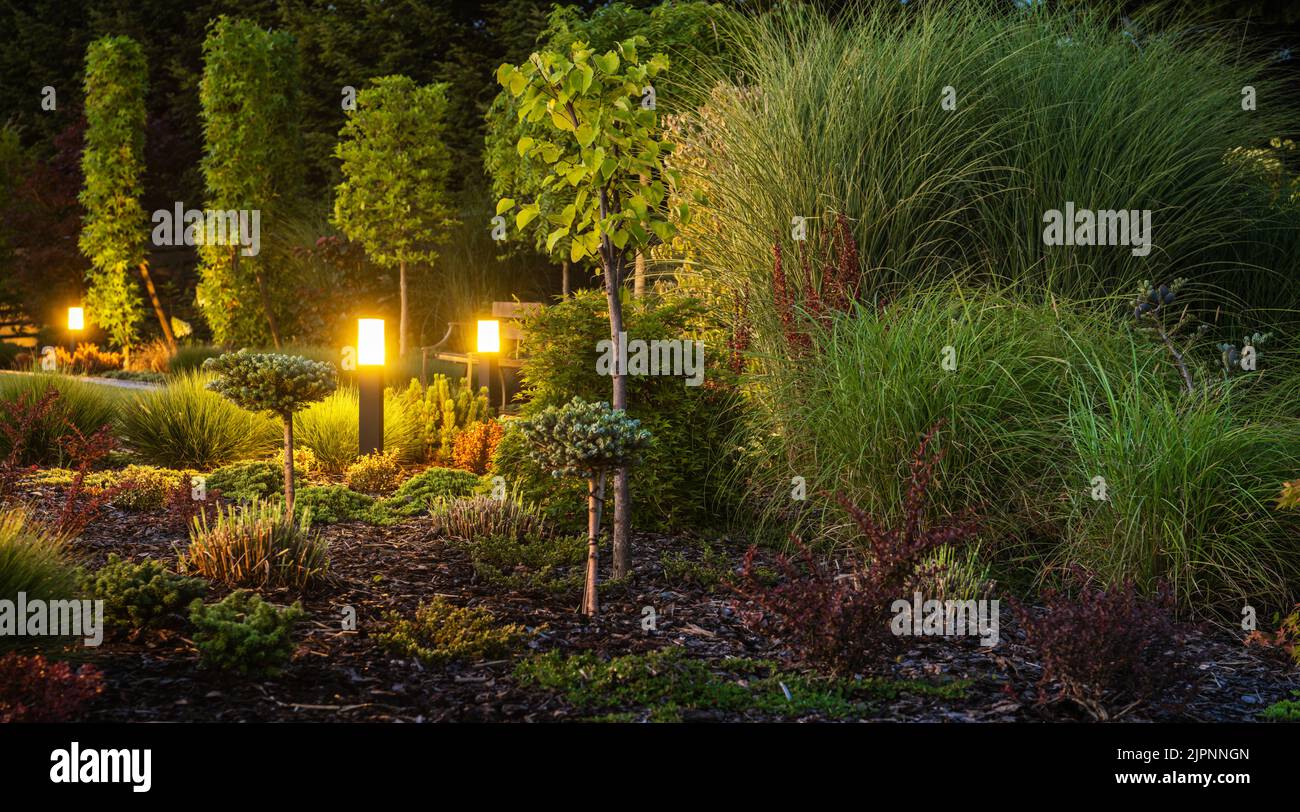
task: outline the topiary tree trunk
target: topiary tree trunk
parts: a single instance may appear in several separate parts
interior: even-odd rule
[[[602,507],[608,471],[625,470],[651,441],[651,434],[621,409],[614,409],[607,403],[590,403],[575,397],[562,408],[550,407],[530,418],[516,423],[532,447],[531,455],[534,460],[557,475],[578,473],[588,481],[588,551],[582,612],[589,617],[598,616],[599,541]]]
[[[286,503],[286,510],[288,514],[292,515],[295,497],[293,413],[280,413],[284,426],[284,492]]]

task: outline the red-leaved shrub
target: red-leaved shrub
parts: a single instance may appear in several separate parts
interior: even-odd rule
[[[0,657],[0,723],[23,722],[62,722],[76,719],[88,703],[103,691],[103,681],[100,672],[92,665],[84,665],[75,671],[66,662],[51,662],[41,655],[27,656],[12,652]]]
[[[1120,718],[1155,695],[1178,700],[1182,687],[1191,674],[1184,654],[1184,628],[1174,620],[1172,595],[1163,585],[1153,597],[1144,597],[1130,580],[1111,587],[1096,587],[1086,573],[1077,567],[1070,570],[1071,589],[1047,589],[1041,595],[1045,610],[1036,613],[1013,599],[1011,603],[1025,631],[1027,643],[1043,667],[1036,689],[1040,706],[1066,700],[1075,703],[1095,719],[1104,721]]]
[[[806,546],[794,539],[803,565],[801,569],[785,555],[777,557],[779,580],[774,586],[758,576],[754,563],[756,548],[749,549],[734,589],[740,594],[736,612],[748,626],[781,640],[802,660],[837,673],[855,673],[880,662],[895,650],[898,640],[890,631],[890,605],[904,595],[922,573],[925,556],[941,546],[959,546],[974,537],[978,525],[967,517],[951,523],[924,525],[929,490],[941,453],[928,449],[939,424],[924,435],[911,463],[910,485],[905,498],[902,527],[885,528],[842,496],[837,498],[867,541],[867,553],[840,569],[818,560]]]

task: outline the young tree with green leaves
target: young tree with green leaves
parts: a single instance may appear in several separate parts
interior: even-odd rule
[[[92,42],[86,51],[85,90],[86,133],[82,162],[84,185],[79,199],[86,210],[78,246],[90,262],[86,307],[93,321],[108,333],[113,344],[128,351],[138,337],[138,329],[143,313],[130,269],[139,269],[166,340],[174,347],[170,323],[160,303],[144,257],[148,220],[139,200],[142,188],[147,67],[142,47],[129,37],[107,36]]]
[[[284,488],[286,521],[292,521],[295,493],[293,415],[309,404],[323,399],[337,389],[337,371],[332,364],[311,360],[302,357],[267,353],[250,353],[246,349],[235,353],[228,353],[204,361],[203,370],[215,375],[206,386],[244,409],[255,412],[268,411],[279,417],[284,424]]]
[[[446,83],[421,86],[407,76],[378,77],[356,95],[356,109],[348,112],[335,154],[340,160],[344,181],[337,187],[333,223],[351,240],[361,244],[375,264],[398,268],[400,299],[399,354],[404,357],[408,349],[408,265],[415,263],[432,263],[437,259],[436,244],[455,220],[448,188],[451,166],[450,152],[444,142],[448,104]]]
[[[538,50],[568,53],[574,43],[581,42],[598,51],[614,49],[622,40],[641,35],[667,53],[671,53],[675,62],[689,66],[680,79],[673,75],[662,75],[656,85],[656,109],[661,117],[692,110],[705,100],[702,90],[711,86],[711,76],[725,74],[733,41],[727,34],[739,15],[722,4],[690,0],[640,8],[617,2],[600,6],[589,13],[575,6],[554,6],[537,38]],[[511,235],[564,267],[564,293],[568,295],[569,247],[566,240],[557,241],[549,251],[546,242],[556,217],[573,198],[573,189],[543,189],[540,183],[548,172],[516,149],[522,137],[546,138],[549,121],[534,122],[518,117],[518,99],[505,88],[494,99],[485,116],[487,126],[483,154],[484,165],[496,196],[530,200],[539,205],[539,215],[530,226]],[[639,295],[645,283],[645,252],[637,252],[633,276],[634,292]]]
[[[653,82],[668,69],[668,59],[661,53],[643,61],[638,51],[647,45],[643,37],[634,37],[601,54],[577,41],[566,54],[550,51],[534,53],[523,66],[501,65],[496,78],[518,101],[518,116],[530,122],[551,124],[547,137],[526,136],[518,141],[517,152],[549,168],[542,189],[572,189],[574,198],[555,215],[547,239],[547,250],[567,239],[573,262],[595,256],[603,270],[614,357],[622,358],[623,325],[621,289],[629,268],[629,259],[659,241],[671,240],[678,224],[690,219],[686,202],[671,210],[667,204],[668,185],[678,183],[677,173],[663,162],[673,147],[662,139],[654,103]],[[619,468],[615,482],[613,571],[616,578],[630,573],[630,508],[626,467]],[[611,372],[614,409],[627,409],[626,371],[616,362]],[[519,206],[515,222],[521,230],[540,215],[539,205],[535,202]],[[507,197],[498,202],[498,214],[514,209],[517,202]]]
[[[209,210],[260,211],[260,224],[274,228],[275,217],[294,204],[301,190],[303,174],[298,92],[299,58],[295,40],[289,33],[265,30],[252,21],[222,16],[211,22],[203,45],[204,69],[199,89],[206,150],[202,163]],[[268,335],[278,349],[282,340],[277,311],[281,290],[267,255],[241,256],[240,246],[232,244],[202,246],[198,300],[218,342],[262,344]],[[261,317],[249,303],[261,301]]]

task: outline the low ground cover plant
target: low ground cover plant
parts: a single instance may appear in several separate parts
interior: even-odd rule
[[[373,497],[341,485],[308,486],[299,492],[295,505],[295,511],[300,520],[307,515],[313,525],[328,524],[350,521],[360,521],[380,525],[392,523],[396,518],[387,508],[386,503]]]
[[[480,478],[468,471],[451,468],[432,467],[405,480],[386,502],[394,511],[407,515],[411,515],[428,510],[433,503],[442,500],[452,500],[470,496],[482,485]]]
[[[1167,702],[1180,701],[1189,691],[1192,676],[1183,646],[1186,630],[1174,620],[1172,595],[1166,590],[1153,597],[1144,597],[1131,580],[1107,587],[1079,568],[1070,570],[1066,587],[1044,589],[1041,598],[1046,608],[1040,614],[1012,601],[1026,635],[1026,641],[1043,667],[1037,687],[1039,704],[1046,705],[1064,700],[1080,706],[1094,719],[1103,721],[1121,718],[1136,707],[1154,699]]]
[[[194,628],[194,642],[199,651],[201,665],[232,671],[245,675],[275,676],[281,672],[292,656],[295,646],[292,635],[296,623],[306,615],[299,602],[284,608],[263,601],[258,595],[247,590],[236,590],[218,603],[205,604],[199,599],[190,604],[190,621]]]
[[[72,721],[81,716],[87,705],[103,692],[103,678],[96,666],[85,664],[74,670],[68,663],[52,661],[41,655],[23,655],[15,652],[0,655],[0,723],[52,723]]]
[[[833,718],[859,718],[871,715],[875,701],[895,698],[899,693],[908,692],[952,698],[962,696],[966,683],[935,685],[879,679],[855,680],[821,678],[783,670],[775,662],[728,658],[716,663],[691,658],[680,648],[673,647],[642,653],[604,659],[590,652],[566,656],[555,650],[519,661],[514,673],[522,683],[553,690],[579,709],[596,711],[634,707],[639,711],[597,716],[600,721],[631,721],[644,717],[657,722],[681,722],[687,714],[736,712],[793,719],[812,715]]]
[[[584,536],[555,534],[519,537],[508,535],[479,537],[463,544],[471,556],[476,574],[490,585],[511,591],[538,592],[560,595],[574,595],[581,591],[584,578],[582,567],[585,557],[587,540]]]
[[[138,563],[124,560],[112,552],[106,564],[87,579],[86,591],[91,598],[104,601],[104,620],[107,625],[119,631],[131,631],[162,623],[169,617],[176,615],[184,616],[183,612],[193,601],[206,596],[208,585],[203,579],[184,577],[171,572],[159,561],[147,559]]]
[[[411,620],[393,612],[386,618],[390,626],[376,637],[379,644],[396,656],[416,658],[430,665],[440,665],[459,660],[497,659],[510,656],[528,635],[524,628],[516,624],[499,625],[491,611],[481,608],[457,607],[439,596],[421,604]]]

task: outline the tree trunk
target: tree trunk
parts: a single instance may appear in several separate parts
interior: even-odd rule
[[[582,611],[584,615],[595,618],[598,614],[598,541],[600,532],[601,516],[604,493],[605,475],[603,471],[598,478],[589,479],[588,552]]]
[[[263,275],[260,270],[254,270],[254,276],[262,302],[264,313],[272,338],[275,349],[280,350],[281,342],[277,319],[275,315],[268,287]],[[232,263],[232,277],[238,278],[239,253],[237,247],[232,247],[231,253]]]
[[[614,487],[614,501],[612,574],[615,579],[625,577],[630,571],[630,497],[626,465],[616,471]],[[602,257],[605,267],[605,282],[612,340],[615,359],[622,359],[623,316],[620,293],[625,271],[623,254],[603,237]],[[616,360],[612,378],[612,406],[616,409],[627,409],[627,389],[626,372]],[[602,189],[600,206],[602,220],[607,214],[607,193]]]
[[[169,321],[163,309],[150,274],[147,261],[142,261],[139,266],[139,270],[144,281],[154,310],[162,331],[165,340],[172,351],[176,350],[176,341]]]
[[[402,260],[399,264],[400,312],[399,325],[399,357],[405,358],[407,351],[408,300],[407,267],[406,261]]]
[[[567,300],[570,296],[570,262],[566,259],[562,264],[562,298]]]
[[[292,414],[284,418],[284,436],[285,440],[284,457],[284,474],[286,510],[286,521],[292,521],[295,496],[293,435]]]
[[[646,283],[646,261],[644,252],[636,251],[633,278],[633,297],[640,298],[644,296]]]

